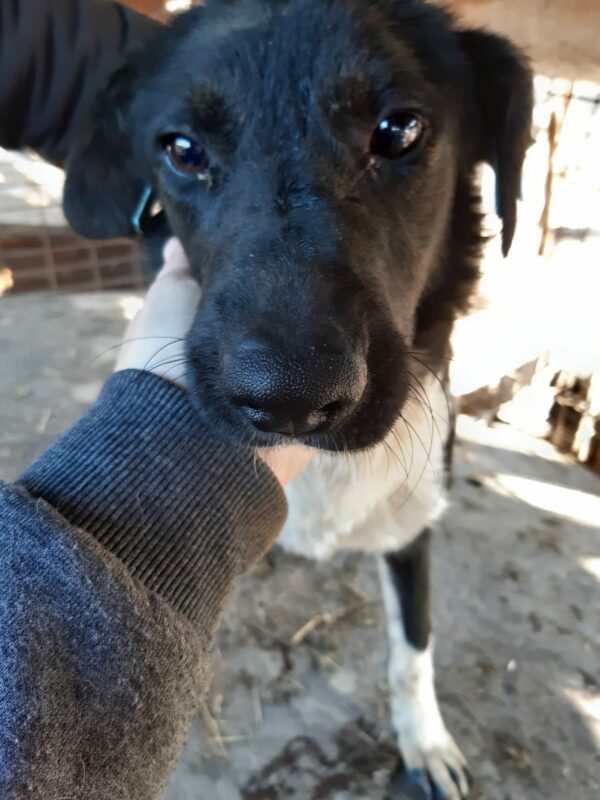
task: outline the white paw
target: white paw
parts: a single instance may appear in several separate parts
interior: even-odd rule
[[[426,736],[421,742],[414,731],[398,732],[398,740],[408,782],[421,785],[426,795],[444,800],[462,800],[468,797],[469,791],[467,763],[458,747],[448,732],[444,729],[443,736],[437,736],[437,742]]]
[[[466,761],[444,723],[437,701],[433,679],[433,670],[430,650],[412,656],[411,669],[406,670],[406,661],[399,662],[397,650],[396,658],[392,657],[390,665],[390,680],[392,720],[403,761],[406,769],[404,779],[420,786],[426,797],[438,800],[461,800],[468,797],[468,773]]]

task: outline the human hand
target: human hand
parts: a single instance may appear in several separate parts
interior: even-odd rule
[[[192,325],[201,295],[201,288],[191,275],[187,258],[178,240],[170,239],[164,249],[165,263],[148,292],[143,306],[127,328],[114,371],[129,369],[145,370],[185,387],[185,337]],[[291,445],[285,447],[265,448],[258,451],[258,455],[269,467],[283,486],[302,472],[315,455],[315,451],[300,445]]]
[[[127,328],[114,371],[130,369],[145,370],[185,387],[185,338],[192,324],[201,296],[201,288],[191,275],[187,258],[178,240],[173,238],[168,241],[164,249],[164,264],[147,293],[143,306]]]
[[[290,445],[282,447],[264,448],[258,450],[259,457],[266,463],[282,485],[289,483],[301,473],[315,456],[317,451],[301,445]]]

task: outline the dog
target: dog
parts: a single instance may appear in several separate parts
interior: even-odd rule
[[[444,509],[455,429],[447,372],[453,322],[466,310],[477,280],[482,244],[478,166],[485,161],[495,169],[503,253],[508,254],[515,228],[521,168],[529,141],[532,107],[532,74],[525,58],[508,40],[481,30],[462,29],[445,10],[418,0],[213,0],[162,27],[114,78],[97,105],[93,122],[68,160],[64,207],[69,221],[84,237],[101,238],[129,235],[150,220],[150,203],[160,201],[160,218],[182,242],[204,294],[187,341],[187,379],[193,401],[216,433],[250,448],[300,442],[323,451],[287,491],[290,515],[279,542],[291,552],[325,559],[341,548],[369,551],[378,557],[389,631],[391,715],[408,781],[418,783],[427,795],[455,800],[469,795],[465,760],[444,724],[435,694],[429,607],[428,549],[431,529]]]

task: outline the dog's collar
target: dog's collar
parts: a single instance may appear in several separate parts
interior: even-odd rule
[[[150,201],[152,196],[152,189],[150,185],[146,185],[144,188],[133,213],[130,219],[132,227],[137,235],[143,235],[142,219],[145,213],[149,208]]]
[[[152,187],[148,184],[144,187],[137,204],[130,218],[131,225],[136,235],[143,236],[151,232],[163,212],[162,205],[154,196]]]

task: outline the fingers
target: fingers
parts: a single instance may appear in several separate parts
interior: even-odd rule
[[[184,341],[195,319],[201,294],[200,286],[191,276],[187,258],[177,239],[170,239],[164,250],[165,263],[155,281],[148,291],[143,307],[127,329],[117,360],[115,370],[132,369],[146,370],[183,385],[186,371],[185,345]]]
[[[270,468],[282,485],[289,483],[305,469],[316,454],[316,451],[301,445],[291,445],[286,447],[268,448],[261,449],[257,451],[259,456]]]
[[[167,241],[163,251],[164,263],[156,279],[158,281],[166,277],[172,277],[191,278],[189,262],[181,244],[178,239],[172,238]]]
[[[179,240],[174,237],[170,237],[163,248],[163,257],[166,265],[172,258],[182,258],[187,261],[185,254]]]

